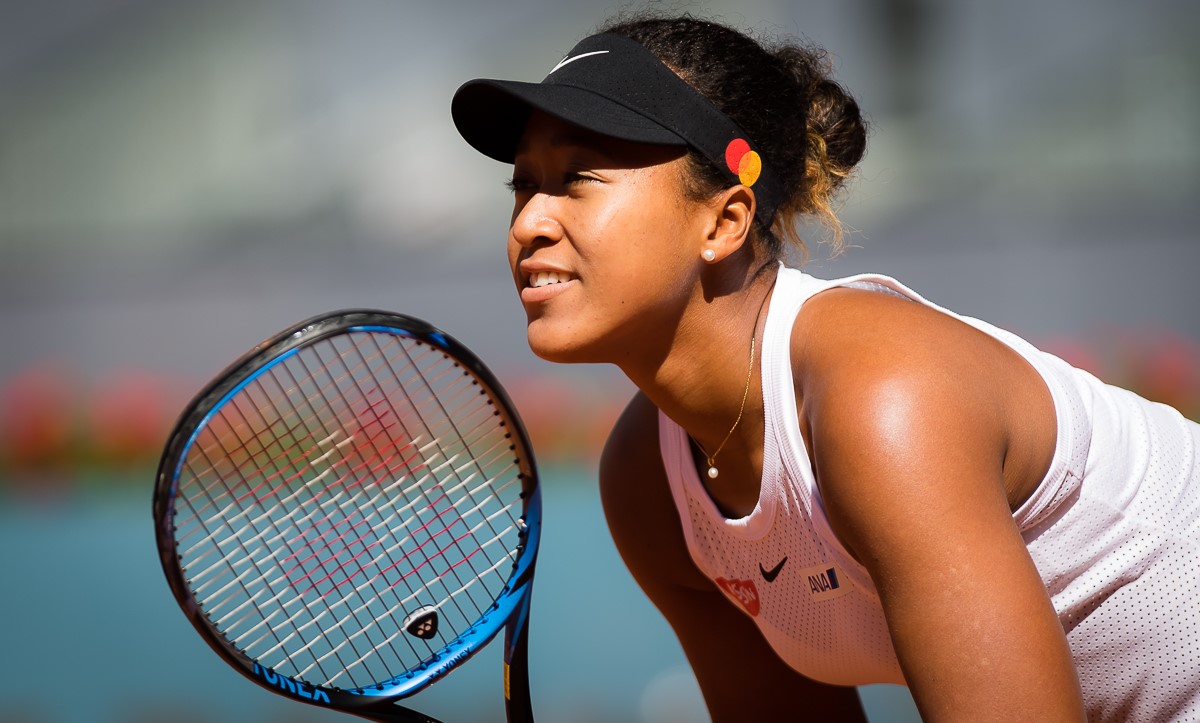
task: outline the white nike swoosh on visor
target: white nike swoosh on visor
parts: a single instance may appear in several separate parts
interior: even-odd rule
[[[566,65],[575,61],[583,58],[600,54],[605,54],[609,52],[608,50],[601,50],[581,54],[576,56],[565,58],[554,67],[548,74],[552,74]]]

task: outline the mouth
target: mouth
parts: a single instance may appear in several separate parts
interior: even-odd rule
[[[532,288],[540,288],[557,284],[565,283],[571,280],[572,276],[566,272],[554,271],[535,271],[530,274],[528,280],[528,286]]]

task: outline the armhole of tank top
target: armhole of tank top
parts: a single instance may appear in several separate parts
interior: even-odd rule
[[[1067,363],[1044,354],[1020,338],[1001,329],[994,329],[993,335],[1023,358],[1041,378],[1050,395],[1056,419],[1056,432],[1055,447],[1047,471],[1029,496],[1013,513],[1013,519],[1022,533],[1029,533],[1047,521],[1056,518],[1055,513],[1064,501],[1079,488],[1089,449],[1090,432],[1082,432],[1076,428],[1080,423],[1089,424],[1082,397],[1079,390],[1060,366]]]

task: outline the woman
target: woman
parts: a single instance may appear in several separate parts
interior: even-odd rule
[[[865,151],[865,128],[856,103],[828,76],[820,53],[793,46],[767,48],[727,26],[686,18],[643,18],[615,25],[581,42],[538,84],[477,80],[461,87],[451,108],[460,133],[480,152],[513,165],[514,208],[507,247],[535,354],[557,362],[611,362],[639,388],[614,428],[601,461],[602,496],[615,543],[636,580],[675,628],[715,721],[863,719],[854,686],[875,683],[907,684],[925,720],[1168,720],[1200,717],[1200,465],[1196,461],[1200,429],[1173,410],[1104,384],[1004,331],[935,306],[890,278],[871,275],[823,282],[782,264],[797,215],[816,215],[837,229],[830,203]]]

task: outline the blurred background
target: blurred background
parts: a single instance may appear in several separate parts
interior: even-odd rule
[[[665,624],[625,574],[608,538],[595,491],[595,454],[630,388],[611,368],[550,366],[530,356],[504,260],[508,169],[470,151],[449,122],[449,98],[462,81],[479,76],[539,79],[580,38],[609,16],[642,4],[574,0],[342,0],[211,0],[200,4],[141,0],[0,0],[0,614],[0,722],[335,720],[334,716],[277,699],[224,667],[191,630],[170,596],[156,560],[150,508],[155,463],[174,416],[206,380],[259,340],[302,318],[339,307],[379,307],[427,318],[476,350],[509,387],[531,430],[544,468],[547,516],[532,630],[534,703],[543,721],[663,723],[704,719],[695,682]],[[1114,382],[1200,417],[1200,238],[1200,48],[1194,41],[1200,6],[1190,0],[730,0],[650,5],[720,18],[764,34],[799,35],[827,48],[874,124],[869,154],[842,212],[856,246],[833,262],[816,251],[809,271],[826,277],[870,270],[893,274],[937,303],[1010,329]],[[452,721],[500,720],[499,657],[489,652],[414,701],[415,707]],[[861,692],[875,721],[916,720],[904,689],[876,685]]]

